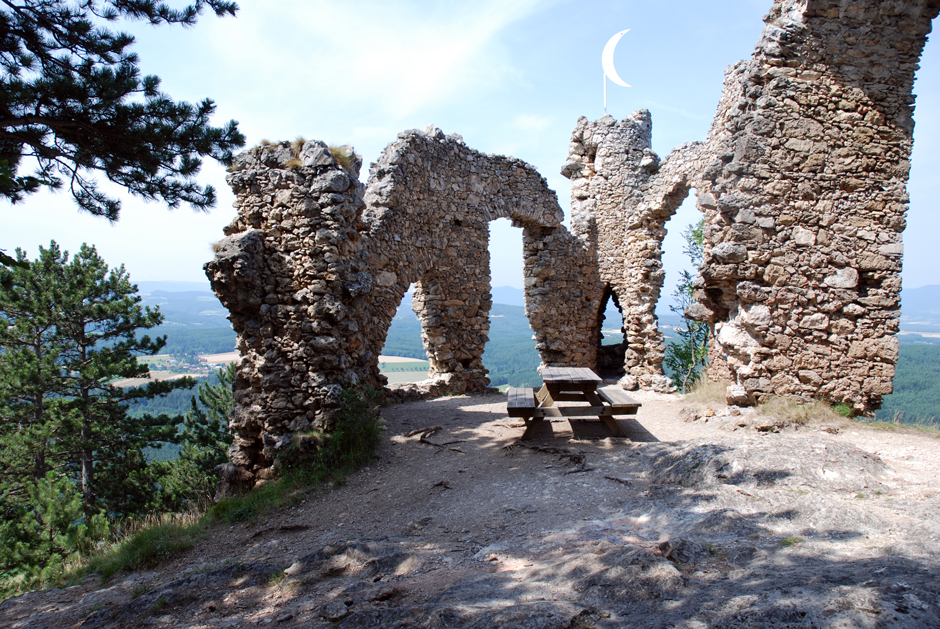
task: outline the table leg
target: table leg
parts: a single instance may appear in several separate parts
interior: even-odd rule
[[[619,425],[612,415],[607,414],[603,414],[598,416],[601,421],[605,424],[615,437],[627,438],[626,434]],[[604,406],[603,400],[598,396],[594,390],[584,392],[585,397],[592,406]]]
[[[540,425],[543,418],[536,418],[522,417],[523,421],[525,422],[526,428],[523,434],[520,438],[522,440],[528,440],[534,437],[538,426]]]
[[[526,428],[520,440],[525,440],[532,439],[541,423],[545,419],[542,417],[523,417]],[[543,407],[552,406],[554,401],[547,386],[544,383],[541,389],[535,395],[538,407]]]

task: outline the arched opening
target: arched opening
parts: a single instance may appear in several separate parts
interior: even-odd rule
[[[688,195],[664,225],[665,236],[662,242],[662,266],[664,274],[663,289],[655,309],[660,329],[667,343],[675,339],[678,328],[683,325],[684,318],[681,313],[674,312],[673,308],[677,307],[677,289],[683,277],[683,271],[690,273],[693,278],[698,274],[698,269],[693,264],[686,252],[687,244],[685,236],[689,228],[698,224],[703,218],[702,212],[696,207],[695,200],[696,191],[692,188]]]
[[[507,218],[499,218],[489,222],[490,288],[492,303],[489,315],[490,328],[483,356],[483,362],[492,386],[497,388],[535,386],[541,382],[537,369],[541,361],[525,309],[522,230]]]
[[[429,363],[422,343],[421,330],[421,321],[413,309],[413,298],[415,285],[411,283],[397,309],[385,339],[385,344],[379,357],[379,372],[387,378],[388,385],[404,384],[422,381],[428,378]]]
[[[703,219],[703,215],[696,204],[696,189],[677,190],[671,204],[674,209],[662,227],[663,235],[660,246],[660,257],[662,264],[662,289],[655,307],[655,314],[658,324],[658,332],[662,341],[663,360],[662,367],[664,375],[672,379],[674,383],[683,382],[684,378],[674,370],[676,357],[686,355],[682,351],[671,354],[670,349],[675,343],[688,343],[688,337],[684,342],[679,332],[689,333],[691,323],[685,318],[684,310],[693,303],[691,286],[699,272],[698,265],[700,261],[695,252],[701,250],[692,233]]]
[[[610,285],[606,285],[598,312],[597,363],[596,368],[597,374],[606,379],[618,379],[625,374],[624,368],[627,339],[623,323],[623,315],[619,297]]]
[[[410,284],[392,318],[379,359],[379,371],[388,379],[388,386],[407,385],[450,374],[478,374],[484,369],[492,387],[535,386],[540,382],[538,370],[541,359],[525,309],[522,243],[522,230],[505,217],[479,225],[458,225],[465,234],[470,230],[481,235],[482,227],[488,227],[488,237],[484,243],[474,244],[464,239],[461,253],[473,249],[474,255],[451,257],[425,271],[418,280]]]

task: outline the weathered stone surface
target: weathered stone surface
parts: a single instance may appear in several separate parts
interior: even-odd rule
[[[555,365],[594,366],[597,357],[593,338],[599,294],[595,261],[583,244],[562,226],[563,213],[545,180],[529,165],[511,157],[487,156],[466,147],[460,139],[431,126],[424,131],[406,131],[388,146],[371,170],[368,186],[358,183],[360,160],[349,147],[339,147],[346,157],[342,166],[323,142],[266,144],[238,157],[227,179],[237,196],[238,214],[205,269],[216,293],[229,310],[241,356],[235,386],[235,407],[230,422],[235,438],[231,453],[239,488],[246,483],[243,472],[262,480],[270,478],[277,453],[291,443],[291,435],[315,427],[330,428],[344,389],[359,382],[381,388],[387,380],[378,371],[378,358],[395,312],[409,286],[414,284],[413,307],[422,322],[422,337],[430,364],[428,382],[398,387],[394,399],[484,390],[489,383],[481,360],[490,323],[488,222],[504,216],[523,229],[527,310],[544,362]]]
[[[229,177],[240,211],[206,270],[239,335],[240,362],[235,394],[233,464],[260,477],[290,434],[315,426],[329,427],[343,390],[354,383],[385,384],[376,364],[392,317],[409,285],[415,284],[414,303],[430,365],[430,381],[396,391],[400,398],[484,389],[488,383],[481,359],[489,326],[488,221],[505,216],[523,230],[526,311],[544,364],[592,367],[620,375],[623,388],[671,389],[662,371],[663,343],[655,313],[664,278],[661,261],[665,223],[693,188],[705,217],[705,255],[689,315],[715,326],[709,377],[733,380],[728,399],[745,404],[774,393],[848,403],[859,412],[870,412],[890,390],[896,360],[902,242],[912,139],[913,75],[932,20],[940,11],[938,2],[862,2],[838,5],[827,1],[775,0],[753,58],[731,67],[708,141],[680,146],[662,161],[651,149],[652,117],[644,109],[621,121],[578,119],[562,173],[572,181],[571,234],[564,227],[556,197],[534,168],[514,158],[482,155],[434,127],[402,132],[371,168],[368,187],[357,182],[361,160],[348,148],[344,167],[322,142],[266,144],[238,157]],[[601,349],[602,314],[608,298],[622,311],[624,341]]]
[[[705,165],[698,188],[698,205],[706,214],[706,255],[695,297],[703,306],[693,314],[704,320],[723,322],[712,357],[711,374],[714,378],[731,376],[736,385],[729,399],[759,398],[769,393],[798,395],[848,403],[861,413],[879,407],[883,391],[890,391],[895,354],[885,342],[897,329],[904,213],[909,199],[905,190],[912,144],[913,79],[919,56],[940,6],[934,2],[860,2],[841,4],[826,1],[776,0],[765,20],[767,24],[752,59],[729,67],[717,115],[702,152]],[[748,325],[741,306],[760,292],[774,319],[769,327]],[[729,254],[744,246],[747,256]],[[840,312],[854,320],[833,316]],[[771,388],[757,388],[769,380]]]
[[[693,183],[688,174],[701,168],[698,155],[700,144],[694,143],[681,146],[661,162],[652,149],[652,123],[649,111],[641,110],[620,122],[609,116],[593,122],[581,117],[572,135],[567,162],[561,173],[572,181],[571,218],[572,231],[596,260],[600,281],[595,298],[597,307],[594,343],[600,346],[603,315],[608,299],[612,299],[622,313],[624,338],[621,385],[631,390],[637,387],[665,390],[673,388],[662,370],[664,347],[655,312],[664,280],[661,245],[666,233],[665,224],[688,194]],[[705,197],[704,202],[714,204],[714,199]]]

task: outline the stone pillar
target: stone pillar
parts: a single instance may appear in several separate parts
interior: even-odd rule
[[[649,111],[641,110],[620,121],[608,116],[592,122],[582,117],[574,130],[569,148],[569,157],[561,173],[572,180],[572,231],[595,256],[601,283],[597,298],[600,309],[606,292],[616,296],[622,315],[626,346],[623,360],[625,375],[620,384],[628,389],[644,388],[665,391],[674,390],[671,380],[663,375],[664,342],[655,312],[664,280],[661,258],[666,224],[688,193],[697,145],[683,145],[662,163],[651,148],[652,123]],[[595,337],[600,342],[600,312],[594,314],[597,329]]]
[[[362,343],[360,324],[349,316],[350,302],[371,288],[371,276],[360,272],[355,256],[359,239],[355,222],[363,205],[358,177],[359,158],[349,150],[345,166],[339,164],[325,144],[319,142],[266,144],[238,157],[227,179],[236,194],[237,218],[225,229],[226,237],[216,244],[216,258],[204,266],[216,294],[229,310],[240,354],[234,388],[235,408],[229,420],[235,439],[230,453],[234,464],[262,479],[270,477],[276,452],[289,445],[291,434],[316,426],[329,427],[342,387],[358,379],[350,371],[350,357]]]
[[[719,357],[714,365],[734,375],[734,400],[754,402],[769,394],[817,398],[850,405],[863,414],[879,407],[882,396],[891,392],[897,354],[902,235],[908,198],[906,190],[913,130],[911,90],[918,59],[939,7],[935,3],[863,1],[853,2],[777,0],[765,20],[767,24],[752,59],[729,68],[721,101],[706,147],[709,162],[703,170],[698,202],[707,211],[705,263],[695,297],[702,303],[697,316],[715,323]]]

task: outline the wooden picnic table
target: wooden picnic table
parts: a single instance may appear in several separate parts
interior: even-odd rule
[[[613,416],[618,415],[635,415],[641,404],[619,389],[608,391],[596,389],[603,380],[589,368],[545,367],[541,371],[544,386],[537,392],[532,388],[508,388],[507,412],[509,416],[522,418],[527,426],[521,439],[529,439],[533,437],[540,422],[546,417],[597,417],[605,424],[615,437],[627,437]],[[566,401],[588,402],[588,406],[573,406],[555,407],[554,403]]]

